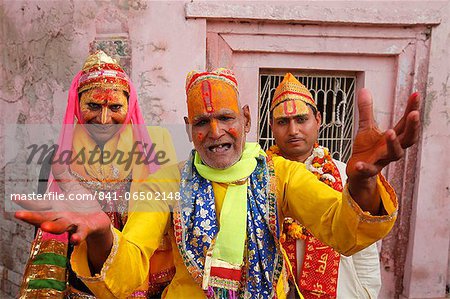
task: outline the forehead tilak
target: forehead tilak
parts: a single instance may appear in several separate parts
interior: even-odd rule
[[[272,114],[274,118],[280,118],[285,117],[287,118],[296,116],[307,115],[308,113],[308,109],[307,105],[304,101],[295,99],[290,99],[282,102],[275,106],[272,111]]]
[[[203,103],[205,108],[206,112],[210,113],[214,112],[214,108],[212,102],[212,94],[211,83],[207,80],[206,80],[202,82],[201,90]]]
[[[282,103],[283,107],[283,110],[287,117],[288,116],[292,116],[297,114],[297,106],[294,101],[286,101]]]
[[[93,89],[85,92],[85,100],[89,100],[97,102],[101,102],[105,104],[112,101],[116,100],[116,101],[121,103],[125,101],[126,101],[126,97],[121,90],[111,89]]]

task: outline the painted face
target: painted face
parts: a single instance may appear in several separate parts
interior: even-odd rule
[[[303,103],[304,107],[296,107],[297,111],[303,111],[307,113],[295,114],[278,114],[274,115],[271,121],[271,127],[273,135],[282,155],[289,160],[304,162],[309,157],[312,152],[313,146],[317,140],[321,122],[321,117],[319,112],[315,117],[311,107],[310,107]],[[284,104],[282,103],[275,108],[273,112],[280,106]]]
[[[215,80],[206,80],[201,82],[196,86],[191,89],[188,95],[188,120],[190,125],[192,125],[192,141],[203,162],[213,168],[220,169],[224,169],[229,167],[236,163],[241,157],[245,143],[246,133],[248,133],[250,128],[250,115],[248,105],[240,110],[236,92],[232,87],[222,82]]]
[[[80,111],[87,128],[92,137],[99,143],[104,143],[112,137],[120,128],[119,124],[123,124],[126,118],[128,107],[127,97],[124,92],[120,90],[97,88],[93,88],[82,93],[80,101]]]

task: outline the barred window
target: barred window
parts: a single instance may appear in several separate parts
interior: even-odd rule
[[[318,139],[319,144],[328,147],[333,157],[343,162],[347,162],[351,154],[352,145],[355,95],[355,89],[356,75],[343,75],[301,74],[291,73],[310,90],[322,116],[322,122]],[[285,72],[282,74],[269,71],[260,71],[260,80],[259,118],[258,135],[258,140],[263,149],[266,150],[275,143],[270,128],[270,112],[269,114],[270,102],[276,88],[283,79]]]

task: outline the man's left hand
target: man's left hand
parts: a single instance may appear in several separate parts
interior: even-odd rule
[[[403,116],[393,129],[382,132],[378,129],[373,116],[373,99],[368,89],[362,89],[358,94],[359,125],[358,132],[355,138],[352,155],[347,165],[347,172],[349,184],[349,190],[362,209],[376,214],[380,209],[380,200],[376,203],[365,199],[374,196],[376,176],[382,169],[390,163],[403,157],[406,149],[416,143],[418,139],[420,126],[419,114],[420,98],[418,93],[414,93],[409,97],[406,109]],[[369,196],[365,196],[371,193],[373,193]]]

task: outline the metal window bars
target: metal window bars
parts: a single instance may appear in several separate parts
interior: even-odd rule
[[[322,124],[319,132],[318,143],[329,148],[332,157],[341,161],[347,162],[351,154],[352,144],[355,96],[355,88],[356,76],[346,75],[323,75],[307,74],[293,75],[308,88],[313,96],[322,115]],[[260,90],[258,140],[263,149],[265,150],[275,143],[269,126],[270,118],[269,108],[272,97],[276,88],[283,79],[283,75],[266,72],[260,72]]]

